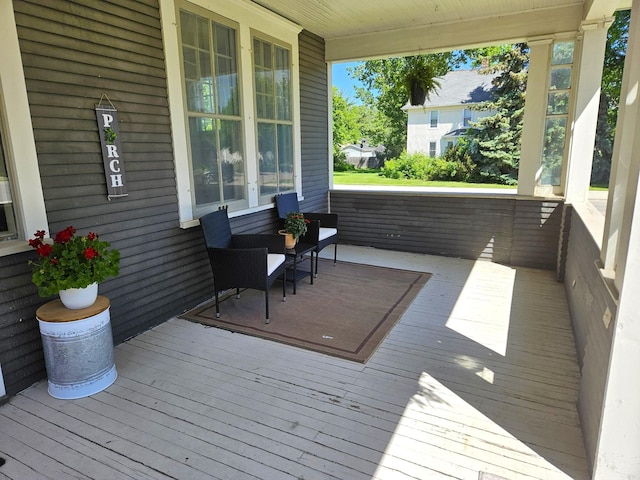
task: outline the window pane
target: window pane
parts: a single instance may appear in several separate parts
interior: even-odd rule
[[[464,109],[463,114],[463,125],[464,127],[468,127],[470,124],[472,118],[472,114],[471,110],[467,109]]]
[[[438,111],[431,111],[430,114],[430,127],[435,128],[438,126]]]
[[[221,200],[220,189],[220,179],[218,167],[218,158],[216,144],[215,119],[211,118],[201,118],[191,117],[189,120],[189,127],[191,146],[191,157],[196,204],[199,205],[218,202]]]
[[[569,89],[571,85],[571,79],[572,67],[563,67],[561,68],[556,68],[551,71],[551,75],[550,90]]]
[[[259,155],[260,195],[267,195],[277,193],[278,178],[277,177],[277,169],[275,131],[275,124],[258,123],[258,147]]]
[[[15,239],[17,238],[17,233],[11,192],[2,142],[2,138],[0,135],[0,241]]]
[[[256,114],[258,118],[265,119],[276,119],[275,113],[274,72],[272,68],[272,45],[254,38],[254,68],[256,95]]]
[[[214,44],[216,63],[216,81],[217,91],[218,113],[228,115],[239,115],[239,95],[238,86],[237,63],[236,34],[234,29],[218,24],[214,24],[215,36]]]
[[[224,201],[240,200],[245,198],[245,170],[242,146],[242,130],[240,121],[230,120],[221,120],[219,133],[220,145],[220,155],[221,177],[223,181],[223,196]]]
[[[193,112],[212,113],[214,108],[213,99],[213,81],[209,40],[209,34],[208,20],[187,12],[180,11],[183,58],[183,66],[185,78],[185,86],[188,110]]]
[[[566,42],[556,42],[553,46],[552,65],[571,64],[573,63],[574,45],[574,41],[570,41]]]
[[[276,69],[275,73],[276,91],[277,119],[282,120],[291,120],[290,103],[290,74],[289,51],[280,47],[276,47],[275,51],[276,55]]]
[[[563,157],[567,122],[567,118],[551,118],[546,120],[544,142],[541,183],[543,185],[560,185],[560,178],[562,170]]]
[[[277,125],[278,157],[279,183],[280,192],[294,189],[293,147],[292,126],[290,125]]]
[[[549,93],[548,98],[547,114],[552,115],[567,114],[569,107],[569,92],[553,92]]]
[[[429,145],[429,156],[431,157],[435,157],[436,155],[436,142],[430,142]]]

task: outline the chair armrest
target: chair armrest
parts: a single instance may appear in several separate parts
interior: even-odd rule
[[[238,249],[261,248],[266,248],[269,253],[279,253],[284,254],[286,253],[285,240],[284,236],[277,234],[237,234],[232,236],[232,246]]]
[[[303,213],[306,219],[307,218],[310,220],[316,220],[320,222],[320,227],[338,228],[338,214],[332,213],[310,213]]]
[[[210,258],[214,276],[214,281],[218,290],[230,287],[235,287],[247,283],[247,278],[265,278],[267,271],[267,248],[261,248],[239,249],[231,248],[207,248]]]

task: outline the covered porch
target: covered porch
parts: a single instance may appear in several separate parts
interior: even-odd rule
[[[433,277],[369,361],[363,365],[175,318],[116,347],[117,382],[105,391],[85,399],[66,401],[49,398],[44,381],[22,392],[0,408],[0,445],[8,461],[0,471],[4,478],[122,478],[397,479],[406,478],[435,479],[581,480],[590,478],[576,406],[580,376],[563,285],[556,281],[553,272],[486,262],[341,245],[340,260],[433,273]],[[312,287],[304,283],[299,294]]]

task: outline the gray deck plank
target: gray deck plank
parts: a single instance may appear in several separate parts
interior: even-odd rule
[[[177,319],[173,319],[116,347],[117,382],[93,397],[71,401],[49,398],[44,381],[26,390],[0,407],[0,454],[9,461],[0,470],[0,478],[17,478],[29,471],[34,478],[100,478],[377,479],[448,479],[477,480],[480,471],[515,480],[587,480],[588,470],[575,403],[579,387],[579,373],[564,290],[550,272],[468,260],[341,246],[341,260],[432,272],[431,279],[369,361],[364,365]]]

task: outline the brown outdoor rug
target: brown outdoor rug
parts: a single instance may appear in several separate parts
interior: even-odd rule
[[[308,277],[297,282],[297,294],[293,295],[291,285],[287,286],[287,302],[282,302],[282,285],[277,281],[270,290],[270,324],[265,324],[264,291],[246,290],[241,293],[240,299],[235,299],[235,292],[225,297],[220,306],[221,317],[216,319],[214,300],[180,316],[191,321],[260,337],[363,363],[370,357],[428,280],[432,274],[343,262],[339,262],[334,267],[332,261],[321,260],[318,277],[314,279],[314,285],[310,285]]]

